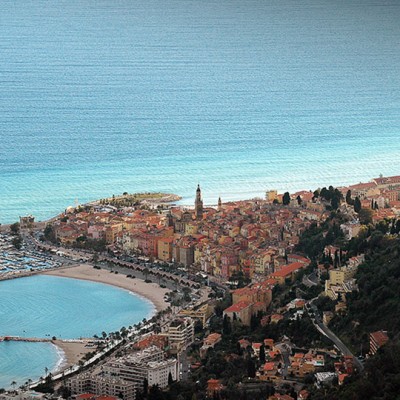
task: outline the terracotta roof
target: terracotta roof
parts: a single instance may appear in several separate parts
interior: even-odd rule
[[[266,371],[273,371],[275,368],[275,363],[273,362],[268,362],[264,364],[263,370]]]
[[[361,183],[352,185],[348,187],[348,189],[353,190],[363,190],[371,188],[376,187],[376,183],[372,182],[367,182],[369,183]]]
[[[300,391],[298,395],[298,399],[301,400],[305,400],[309,397],[309,393],[308,391],[304,389],[305,390]]]
[[[224,310],[224,312],[239,312],[251,306],[251,303],[245,301],[241,301],[237,303],[236,303]]]
[[[370,334],[371,338],[380,346],[384,345],[389,339],[387,333],[381,330],[380,331],[374,332]]]
[[[300,262],[294,262],[296,263],[292,263],[285,266],[279,271],[272,274],[272,276],[277,277],[285,277],[294,272],[304,267],[304,264]]]

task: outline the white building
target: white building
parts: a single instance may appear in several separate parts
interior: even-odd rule
[[[170,373],[173,380],[179,380],[179,365],[177,359],[172,359],[164,360],[164,352],[156,346],[152,346],[146,349],[108,362],[103,366],[103,373],[111,376],[115,376],[127,382],[133,383],[136,388],[142,388],[145,378],[148,382],[149,386],[153,385],[157,385],[161,388],[168,386],[168,379]]]
[[[194,340],[194,321],[190,318],[181,318],[173,321],[171,323],[167,329],[168,330],[162,334],[168,337],[170,347],[170,351],[174,353],[178,353],[184,349],[191,344]]]
[[[168,380],[170,373],[173,381],[178,381],[180,376],[179,373],[179,367],[177,359],[170,359],[160,362],[149,362],[146,367],[147,373],[147,379],[150,386],[154,385],[158,385],[160,388],[164,388],[168,386]]]
[[[134,383],[123,380],[117,376],[113,376],[103,373],[95,375],[97,374],[84,373],[86,374],[80,374],[66,381],[66,386],[72,393],[77,395],[85,393],[92,393],[97,395],[106,396],[122,397],[123,400],[135,400],[135,392],[136,388]]]

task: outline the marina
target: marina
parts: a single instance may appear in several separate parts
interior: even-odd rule
[[[0,280],[9,279],[21,276],[25,276],[33,272],[37,272],[52,269],[61,266],[61,262],[53,260],[52,255],[35,250],[28,249],[23,244],[19,250],[12,244],[13,236],[8,234],[0,234]]]

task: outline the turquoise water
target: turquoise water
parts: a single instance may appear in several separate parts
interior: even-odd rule
[[[95,334],[100,336],[103,331],[110,332],[118,330],[123,326],[127,327],[136,323],[147,317],[155,310],[151,303],[128,292],[108,285],[73,279],[55,277],[42,275],[0,282],[0,336],[9,335],[32,337],[49,337],[68,338],[91,337]],[[0,387],[7,387],[14,380],[20,384],[25,382],[29,378],[36,378],[43,375],[45,366],[50,370],[55,368],[60,359],[55,347],[50,344],[24,343],[9,343],[1,342],[0,347]]]
[[[16,388],[26,383],[30,378],[34,381],[41,376],[45,376],[45,367],[50,371],[60,363],[60,356],[56,348],[52,344],[44,343],[8,342],[0,342],[0,388],[10,388],[12,382],[17,382]]]
[[[0,180],[0,222],[12,222],[21,214],[32,213],[41,219],[54,215],[77,199],[81,202],[126,191],[169,191],[184,196],[184,202],[192,202],[197,182],[201,183],[206,203],[213,203],[219,195],[225,200],[260,195],[267,189],[291,190],[332,184],[337,185],[367,180],[380,174],[399,174],[398,163],[400,152],[400,2],[393,0],[247,0],[146,0],[59,0],[2,0],[0,4]]]

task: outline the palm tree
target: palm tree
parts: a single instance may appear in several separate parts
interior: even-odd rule
[[[99,260],[99,255],[96,251],[93,256],[93,259],[92,260],[95,266],[96,266]]]
[[[142,272],[145,278],[146,281],[148,278],[148,276],[150,272],[148,268],[144,268]]]
[[[15,387],[17,383],[16,381],[13,381],[12,380],[11,385],[15,391]]]

